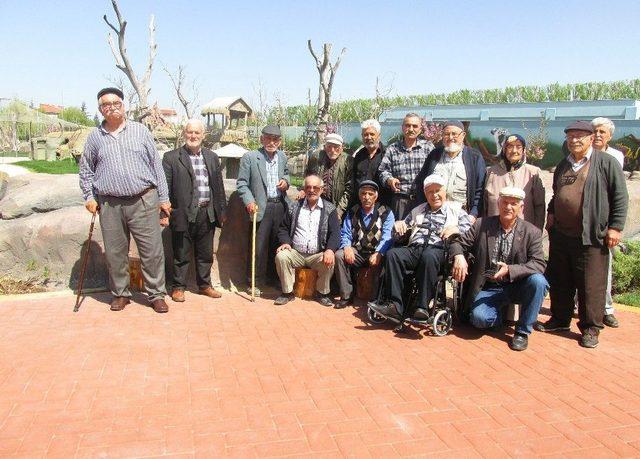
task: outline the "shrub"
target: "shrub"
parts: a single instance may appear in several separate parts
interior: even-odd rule
[[[640,241],[625,241],[626,249],[625,254],[618,250],[615,251],[613,265],[613,292],[617,294],[640,290]]]

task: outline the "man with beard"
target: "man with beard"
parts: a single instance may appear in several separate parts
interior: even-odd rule
[[[416,184],[420,183],[426,177],[435,173],[445,178],[447,194],[447,200],[453,205],[457,205],[467,211],[473,222],[480,216],[482,211],[484,182],[486,171],[485,161],[479,151],[464,145],[465,133],[463,123],[457,121],[446,121],[443,126],[442,146],[432,151],[426,161],[422,169],[417,176]],[[424,196],[417,196],[416,205],[424,202]]]
[[[386,206],[390,206],[391,201],[390,190],[384,186],[379,177],[378,170],[382,159],[385,153],[385,149],[380,140],[381,128],[380,123],[374,119],[368,119],[361,123],[362,146],[358,148],[354,154],[353,165],[353,194],[351,200],[351,206],[356,205],[359,201],[358,191],[361,183],[366,180],[375,181],[379,188],[378,202]]]
[[[422,182],[416,186],[416,178],[429,154],[434,148],[433,143],[419,138],[422,128],[421,118],[416,113],[409,113],[404,117],[402,125],[403,138],[388,146],[379,167],[380,182],[391,191],[391,207],[397,219],[404,219],[410,209],[410,203],[414,199],[416,192],[422,188]]]
[[[336,206],[339,219],[346,212],[351,198],[352,188],[352,169],[353,159],[343,151],[343,138],[339,135],[334,133],[326,134],[324,149],[319,152],[311,154],[305,172],[305,177],[309,175],[317,175],[321,177],[324,183],[322,198],[329,201]],[[298,195],[298,199],[303,199],[305,196],[305,191],[301,190]]]

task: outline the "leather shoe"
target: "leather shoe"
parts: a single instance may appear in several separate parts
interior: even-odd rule
[[[316,301],[322,305],[326,307],[332,307],[334,306],[333,302],[328,295],[325,295],[317,293],[316,296]]]
[[[509,345],[510,349],[517,351],[523,351],[527,349],[528,343],[528,336],[524,334],[516,333],[513,337]]]
[[[603,318],[603,324],[607,326],[613,328],[618,328],[619,326],[619,322],[617,318],[616,318],[614,314],[606,314]]]
[[[164,313],[168,312],[169,309],[167,304],[163,298],[159,298],[152,301],[151,304],[155,312],[160,313]]]
[[[219,298],[223,295],[222,294],[211,287],[205,287],[207,288],[199,289],[198,294],[207,296],[211,298]]]
[[[398,311],[396,305],[392,302],[380,304],[373,302],[369,302],[368,306],[379,315],[399,323],[402,321],[401,315]]]
[[[274,302],[274,305],[284,305],[291,301],[292,301],[296,298],[295,297],[292,292],[290,293],[282,293],[279,297],[278,296]]]
[[[416,308],[415,312],[414,313],[413,318],[420,321],[428,321],[430,318],[429,313],[426,309],[422,308]]]
[[[114,297],[114,298],[111,303],[110,310],[113,311],[120,311],[124,309],[126,305],[130,303],[130,299],[127,297]]]
[[[336,309],[342,309],[349,305],[350,304],[352,304],[353,300],[352,298],[347,298],[345,299],[341,298],[335,302],[334,307]]]
[[[172,290],[171,297],[174,302],[184,302],[185,298],[184,291],[179,289]]]

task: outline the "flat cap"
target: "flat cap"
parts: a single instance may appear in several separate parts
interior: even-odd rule
[[[503,147],[504,147],[508,144],[516,141],[520,141],[522,144],[523,148],[526,147],[526,142],[523,136],[522,136],[518,134],[511,134],[506,137],[506,138],[503,143]]]
[[[275,125],[267,125],[262,129],[261,133],[265,135],[271,135],[280,137],[282,136],[281,131],[279,126]]]
[[[508,186],[501,189],[499,193],[499,196],[504,197],[511,197],[516,198],[521,200],[525,200],[524,199],[526,195],[525,191],[520,188],[512,186]]]
[[[379,191],[379,187],[377,183],[375,181],[369,180],[365,180],[361,182],[358,187],[359,190],[363,188],[364,187],[368,187],[373,188],[376,192]]]
[[[438,174],[431,174],[424,179],[423,183],[423,187],[425,188],[433,184],[438,184],[445,187],[446,183],[445,178]]]
[[[337,145],[343,145],[344,142],[342,137],[338,134],[334,133],[330,133],[325,136],[325,144],[329,143]]]
[[[458,120],[448,120],[450,121],[445,121],[443,125],[443,129],[450,126],[454,126],[464,131],[465,128],[464,127],[463,123]]]
[[[564,130],[565,134],[566,133],[571,130],[585,131],[591,133],[595,132],[594,131],[592,124],[588,121],[576,121],[568,125]]]
[[[97,94],[97,99],[99,100],[103,95],[108,94],[114,94],[118,96],[121,100],[124,100],[124,96],[123,91],[118,88],[112,87],[108,87],[100,90]]]

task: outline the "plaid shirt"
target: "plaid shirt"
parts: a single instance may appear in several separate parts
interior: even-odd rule
[[[200,150],[197,154],[194,154],[189,151],[189,158],[195,175],[196,189],[195,191],[198,197],[198,205],[210,202],[210,193],[208,172]]]
[[[267,183],[267,198],[277,198],[280,196],[277,187],[279,181],[278,170],[278,156],[277,152],[273,155],[272,159],[267,152],[263,148],[260,150],[264,156],[266,161]]]
[[[494,265],[498,262],[510,263],[510,256],[513,244],[515,230],[515,226],[507,233],[501,226],[500,234],[496,241],[495,245],[492,250],[491,261]]]
[[[410,149],[405,147],[403,140],[400,140],[386,147],[385,153],[379,167],[379,175],[383,186],[388,187],[387,182],[389,178],[396,178],[400,180],[400,191],[412,195],[415,193],[414,184],[415,179],[425,162],[428,155],[434,148],[433,142],[423,140],[418,140],[415,146]]]

